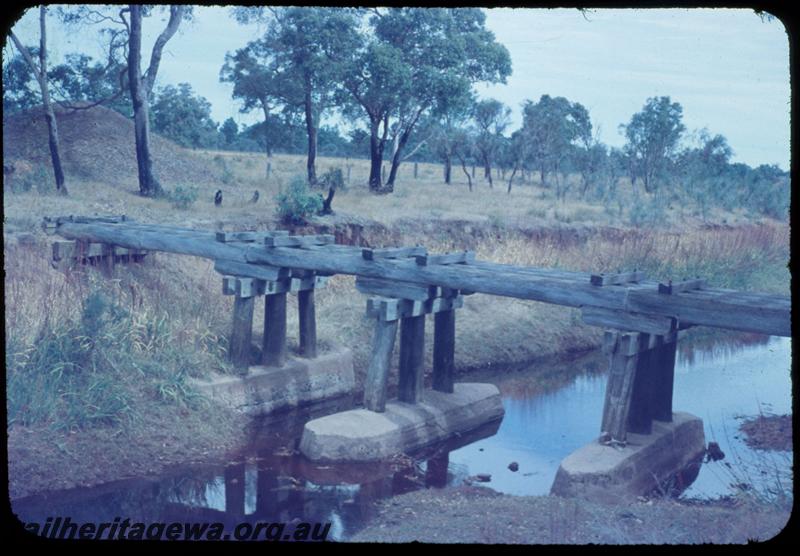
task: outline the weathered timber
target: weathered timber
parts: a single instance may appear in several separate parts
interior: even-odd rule
[[[386,321],[396,320],[401,318],[410,317],[450,310],[459,308],[463,306],[463,298],[460,296],[453,298],[436,298],[425,301],[421,301],[406,299],[382,298],[369,298],[367,301],[367,309],[366,313],[368,317],[377,318]]]
[[[655,368],[654,385],[654,395],[652,401],[652,419],[668,422],[672,422],[672,406],[674,383],[674,375],[677,346],[677,338],[662,338],[661,344],[654,350],[652,362]]]
[[[633,384],[637,369],[639,333],[606,333],[604,349],[609,355],[610,365],[601,426],[601,431],[610,435],[612,439],[624,443],[626,439],[628,415],[633,388]]]
[[[593,307],[583,307],[582,312],[582,318],[585,323],[591,325],[627,331],[642,332],[652,334],[666,334],[677,329],[676,318],[659,316]]]
[[[264,245],[268,247],[299,247],[305,245],[320,245],[333,244],[336,238],[332,235],[308,235],[306,236],[268,236],[264,238]]]
[[[441,311],[435,314],[434,319],[433,375],[433,389],[442,392],[453,393],[454,385],[455,316],[456,310]]]
[[[266,265],[248,264],[235,261],[223,260],[216,260],[214,268],[216,272],[226,275],[232,275],[270,281],[276,281],[285,279],[289,277],[290,273],[289,268],[274,267]]]
[[[417,264],[423,266],[439,264],[467,264],[475,261],[475,253],[471,251],[464,251],[462,252],[457,252],[444,254],[424,255],[419,255],[414,257]]]
[[[424,341],[425,315],[401,318],[398,388],[398,399],[403,402],[410,403],[416,403],[422,400],[424,381]]]
[[[583,273],[581,280],[568,281],[562,272],[559,279],[550,279],[543,269],[540,275],[525,274],[526,268],[492,264],[494,270],[481,264],[420,266],[390,259],[364,260],[363,255],[314,250],[233,246],[215,241],[214,234],[198,232],[194,238],[138,230],[122,229],[122,225],[65,223],[58,226],[57,233],[69,239],[83,239],[154,251],[165,251],[218,259],[234,260],[281,267],[302,268],[330,274],[350,274],[442,286],[460,290],[533,300],[573,307],[594,306],[677,318],[681,325],[699,325],[791,337],[790,297],[762,294],[744,294],[720,289],[691,291],[668,296],[657,294],[657,283],[650,287],[646,285],[596,287],[591,285],[587,274]]]
[[[272,283],[256,279],[231,276],[223,276],[223,295],[234,295],[238,298],[247,298],[265,294],[267,290],[267,285]]]
[[[676,293],[702,289],[706,287],[706,281],[703,279],[693,279],[679,282],[674,282],[670,281],[667,283],[659,283],[658,290],[659,293],[669,295]]]
[[[423,247],[418,246],[414,247],[392,248],[365,248],[361,250],[362,258],[365,260],[372,261],[380,259],[399,259],[427,255],[427,250]]]
[[[424,301],[436,296],[437,292],[437,286],[423,286],[418,284],[387,280],[376,278],[367,278],[358,276],[356,280],[355,285],[357,290],[362,293],[370,294],[392,298],[417,300]]]
[[[392,353],[397,333],[398,320],[387,320],[375,319],[375,330],[373,338],[371,356],[364,387],[364,404],[367,409],[377,412],[384,412],[386,403],[388,378],[391,364]]]
[[[308,358],[315,358],[317,355],[317,343],[314,289],[306,289],[298,292],[299,330],[299,350],[301,355]]]
[[[230,336],[229,357],[235,368],[240,369],[245,369],[249,367],[252,339],[252,325],[255,301],[254,297],[237,297],[234,300],[232,331]]]
[[[643,282],[646,278],[645,273],[640,271],[629,272],[612,274],[593,274],[590,278],[590,283],[595,286],[620,285],[633,282]]]
[[[268,295],[265,299],[264,333],[262,355],[262,363],[267,366],[273,366],[280,367],[285,363],[287,350],[286,343],[286,292],[273,295]]]
[[[650,434],[652,430],[652,411],[655,381],[657,371],[654,358],[656,350],[663,342],[663,336],[658,336],[646,334],[639,334],[639,351],[636,363],[636,369],[632,387],[627,420],[627,432],[639,434]]]
[[[288,235],[288,231],[284,230],[273,230],[271,231],[251,231],[229,232],[216,232],[216,241],[223,242],[257,242],[262,243],[266,237],[284,236]]]

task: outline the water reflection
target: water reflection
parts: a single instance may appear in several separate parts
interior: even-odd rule
[[[121,482],[96,488],[56,492],[14,501],[13,508],[21,520],[43,523],[50,516],[70,517],[73,522],[110,522],[119,517],[142,522],[221,523],[229,535],[240,523],[281,522],[331,523],[328,539],[344,539],[372,515],[375,500],[423,488],[440,487],[466,479],[463,467],[449,465],[449,453],[467,444],[497,433],[499,421],[489,423],[476,430],[412,454],[377,463],[338,465],[315,464],[300,456],[294,448],[307,415],[300,417],[295,413],[269,423],[262,422],[259,431],[254,434],[261,447],[245,457],[224,467],[193,469],[155,482],[137,481]],[[264,437],[272,438],[273,442],[264,445]]]
[[[703,418],[707,442],[715,440],[729,457],[722,461],[702,465],[695,481],[685,492],[684,496],[715,497],[733,493],[731,483],[746,481],[756,488],[769,488],[764,482],[791,481],[791,456],[758,452],[748,447],[738,432],[739,423],[744,416],[754,416],[760,413],[791,414],[791,339],[750,335],[686,351],[676,362],[673,404],[674,410],[688,412]],[[530,396],[519,396],[520,384],[535,383],[541,373],[535,368],[494,378],[503,393],[506,413],[498,434],[453,452],[450,457],[451,462],[467,466],[471,472],[492,473],[491,488],[508,494],[547,495],[561,460],[573,451],[598,437],[607,377],[605,372],[598,372],[598,362],[604,369],[605,357],[596,356],[573,361],[570,368],[559,369],[570,378],[565,386]],[[506,468],[510,461],[517,461],[520,469],[515,473]]]

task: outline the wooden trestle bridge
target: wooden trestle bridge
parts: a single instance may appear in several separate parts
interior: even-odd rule
[[[229,356],[237,367],[247,367],[250,355],[254,299],[265,295],[265,311],[262,364],[281,367],[286,357],[286,294],[298,294],[301,356],[316,358],[316,336],[314,290],[333,274],[357,275],[356,288],[367,295],[367,316],[375,320],[373,350],[364,388],[364,407],[373,411],[384,412],[392,350],[400,327],[398,399],[414,404],[423,397],[424,326],[426,314],[434,314],[433,389],[453,393],[455,325],[455,311],[463,305],[463,295],[483,293],[580,308],[585,323],[606,328],[604,348],[610,359],[610,371],[601,429],[603,442],[624,442],[627,432],[649,434],[653,420],[671,421],[677,331],[696,325],[791,337],[790,297],[707,287],[702,279],[662,283],[647,279],[643,272],[600,274],[509,265],[477,260],[471,252],[431,254],[423,247],[369,249],[336,244],[332,235],[290,235],[285,231],[212,232],[169,226],[137,223],[123,217],[62,217],[45,219],[42,227],[72,241],[53,243],[54,261],[104,264],[140,259],[146,252],[159,251],[210,258],[223,278],[223,292],[235,296]]]

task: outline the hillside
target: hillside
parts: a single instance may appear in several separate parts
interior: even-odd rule
[[[100,105],[86,110],[71,111],[60,108],[56,110],[64,169],[68,177],[100,182],[113,186],[136,183],[137,175],[133,121],[114,111]],[[21,160],[36,166],[42,164],[51,172],[46,125],[40,108],[24,113],[3,117],[3,156],[5,164],[13,164]],[[198,154],[193,153],[155,134],[151,134],[151,142],[154,170],[159,180],[167,187],[184,184],[209,183],[217,179],[218,169]]]

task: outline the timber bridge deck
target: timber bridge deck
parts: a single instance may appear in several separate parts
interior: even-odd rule
[[[373,411],[384,412],[389,368],[398,325],[400,329],[399,401],[417,403],[423,396],[424,315],[435,314],[433,390],[453,392],[455,312],[463,303],[463,295],[485,293],[579,308],[586,323],[607,328],[605,348],[610,357],[610,372],[601,430],[605,439],[624,443],[627,432],[649,433],[653,419],[671,421],[675,353],[678,331],[695,325],[791,337],[790,297],[707,287],[703,279],[661,283],[649,279],[641,272],[602,274],[516,266],[476,260],[472,252],[430,254],[422,247],[368,249],[336,244],[332,235],[290,235],[284,231],[211,232],[170,226],[138,223],[122,217],[60,217],[46,219],[42,227],[71,241],[53,243],[53,260],[76,262],[134,260],[149,251],[161,251],[214,259],[216,271],[224,276],[223,292],[235,296],[230,355],[235,365],[246,367],[252,331],[254,297],[266,295],[262,364],[281,366],[286,356],[286,293],[297,293],[300,316],[300,351],[304,357],[316,357],[314,288],[323,284],[327,276],[338,274],[356,275],[356,289],[370,296],[366,312],[376,323],[372,357],[365,385],[364,406]]]

